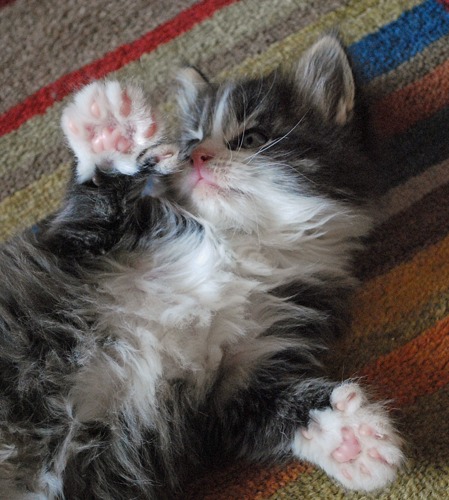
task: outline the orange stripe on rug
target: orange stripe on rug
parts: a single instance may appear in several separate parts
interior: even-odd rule
[[[449,384],[449,316],[416,338],[386,355],[382,356],[362,370],[361,375],[366,376],[369,381],[375,383],[383,397],[391,399],[400,406],[410,405],[421,396],[432,394]]]
[[[244,500],[262,500],[275,493],[281,488],[294,481],[302,474],[310,474],[314,469],[311,465],[295,461],[283,466],[263,467],[251,466],[239,464],[227,467],[223,470],[212,472],[211,476],[206,476],[189,485],[186,492],[181,496],[183,500],[223,500],[235,499]]]
[[[352,303],[354,315],[351,327],[351,334],[358,337],[367,335],[371,332],[382,330],[392,330],[401,328],[401,321],[408,318],[410,314],[421,309],[434,298],[449,290],[449,235],[443,239],[417,253],[408,261],[399,264],[385,274],[374,277],[365,283],[355,295]]]
[[[449,105],[449,60],[447,60],[426,75],[421,79],[387,96],[375,105],[373,111],[373,124],[380,136],[387,136],[401,133],[411,126],[422,120],[426,119],[445,106]]]

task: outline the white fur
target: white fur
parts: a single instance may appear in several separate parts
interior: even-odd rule
[[[212,129],[212,136],[221,137],[223,136],[225,129],[225,116],[229,114],[229,107],[228,100],[231,93],[233,89],[233,85],[226,86],[215,107]]]
[[[249,280],[241,279],[236,283],[231,268],[232,257],[227,255],[226,248],[218,244],[214,234],[206,228],[206,235],[190,234],[184,235],[170,246],[166,243],[152,253],[151,259],[144,255],[123,267],[100,278],[100,290],[104,299],[100,323],[97,327],[97,336],[113,334],[119,341],[98,351],[81,375],[73,394],[81,418],[101,418],[101,413],[128,403],[145,418],[155,401],[155,394],[159,379],[189,378],[194,386],[204,390],[222,360],[224,348],[245,334],[245,308],[248,297],[255,284]]]

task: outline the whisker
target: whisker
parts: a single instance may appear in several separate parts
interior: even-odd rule
[[[257,169],[260,168],[265,168],[269,165],[271,167],[275,169],[283,169],[292,171],[295,175],[303,179],[309,183],[316,185],[317,182],[310,178],[303,172],[297,170],[293,164],[275,160],[267,160],[258,165],[252,167]]]

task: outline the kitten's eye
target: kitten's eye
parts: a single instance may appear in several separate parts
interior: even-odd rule
[[[256,131],[249,132],[245,134],[244,134],[242,142],[242,148],[252,148],[259,147],[266,143],[268,139],[265,135],[260,132]]]
[[[246,149],[257,148],[263,145],[268,141],[268,137],[264,133],[257,129],[249,129],[240,136],[234,139],[229,143],[229,147],[234,150],[239,148]]]

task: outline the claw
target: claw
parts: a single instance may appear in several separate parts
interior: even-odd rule
[[[98,119],[101,115],[101,111],[99,105],[97,101],[93,101],[90,107],[90,111],[93,116]]]
[[[368,455],[372,458],[381,462],[385,464],[388,464],[388,462],[379,452],[376,448],[372,448],[368,450]]]
[[[71,132],[77,135],[79,134],[79,129],[73,120],[69,120],[68,122],[68,126]]]
[[[372,436],[373,434],[373,430],[369,425],[365,424],[361,424],[359,427],[359,434],[363,436]]]
[[[128,152],[131,148],[132,144],[132,142],[125,137],[121,137],[117,140],[116,145],[116,149],[121,152],[124,153]]]
[[[95,137],[94,137],[92,141],[92,149],[94,152],[95,153],[99,153],[103,151],[104,151],[103,137],[100,135]]]
[[[346,469],[342,469],[342,473],[344,477],[347,477],[345,478],[351,481],[353,478],[349,471]]]
[[[301,434],[302,432],[303,437],[309,440],[310,440],[314,437],[313,436],[308,430],[309,429],[301,429]]]
[[[360,465],[360,470],[364,475],[371,476],[371,474],[368,468],[363,464]]]

